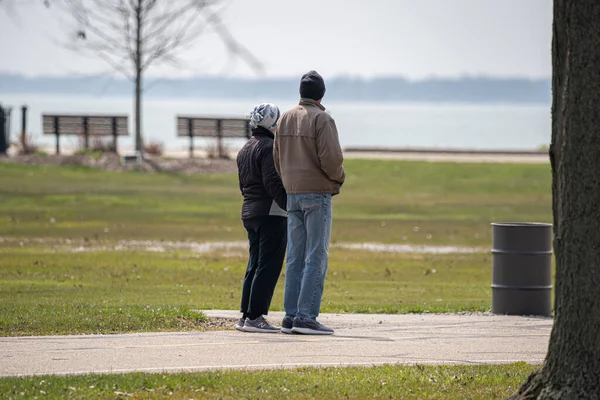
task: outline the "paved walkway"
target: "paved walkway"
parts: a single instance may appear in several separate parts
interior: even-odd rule
[[[315,336],[272,334],[252,334],[233,331],[212,331],[204,332],[28,337],[0,337],[0,376],[11,376],[49,374],[118,373],[138,371],[149,372],[177,372],[235,368],[242,369],[286,368],[302,366],[337,366],[395,364],[472,364],[517,362],[541,363],[545,356],[552,323],[552,319],[489,315],[421,314],[399,315],[335,314],[322,314],[320,321],[336,329],[336,335],[321,337]],[[232,311],[207,311],[207,316],[235,318],[239,313]],[[271,322],[280,322],[283,313],[275,312],[269,315]]]

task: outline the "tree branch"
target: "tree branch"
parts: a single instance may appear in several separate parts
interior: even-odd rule
[[[108,47],[112,47],[115,51],[130,54],[128,43],[124,43],[119,34],[124,28],[114,22],[115,18],[110,22],[106,15],[113,16],[118,15],[113,5],[107,4],[103,10],[108,14],[103,15],[85,7],[83,2],[75,0],[65,0],[69,6],[68,8],[73,18],[77,24],[81,25],[77,33],[78,38],[92,44],[104,42]]]
[[[170,13],[163,14],[163,15],[156,18],[152,21],[148,21],[148,26],[156,26],[156,28],[150,31],[144,36],[144,40],[151,40],[152,38],[164,36],[168,29],[171,28],[176,21],[190,11],[194,10],[195,6],[190,4],[185,4],[185,5],[174,11]],[[198,9],[195,10],[198,12]]]
[[[225,44],[230,52],[236,56],[241,58],[258,73],[260,74],[264,73],[264,64],[254,56],[247,48],[237,41],[222,22],[220,18],[217,14],[211,14],[208,20],[213,26],[217,33]]]

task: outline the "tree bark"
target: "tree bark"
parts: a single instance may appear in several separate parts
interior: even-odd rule
[[[533,374],[512,399],[600,399],[600,2],[596,0],[554,0],[552,55],[553,74],[552,79],[552,139],[550,148],[554,225],[554,247],[556,263],[555,319],[546,359],[542,369]]]
[[[135,148],[136,152],[143,152],[143,146],[141,130],[142,120],[142,71],[143,73],[142,64],[143,57],[142,38],[142,24],[143,0],[137,0],[137,6],[135,10],[136,24],[136,39],[135,58],[134,62],[135,66]]]

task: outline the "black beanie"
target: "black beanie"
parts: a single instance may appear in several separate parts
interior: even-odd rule
[[[321,100],[324,96],[326,90],[324,80],[316,71],[312,70],[307,73],[303,75],[301,79],[299,91],[302,98],[307,98],[315,100]]]

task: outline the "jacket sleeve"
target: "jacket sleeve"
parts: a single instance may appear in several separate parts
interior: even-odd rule
[[[244,194],[243,191],[243,187],[241,173],[241,162],[242,152],[240,151],[237,156],[236,158],[236,162],[238,171],[238,178],[239,188],[242,195]]]
[[[278,135],[275,135],[273,147],[273,154],[272,154],[274,162],[274,167],[278,175],[281,176],[280,166],[279,151],[279,139]],[[279,129],[279,124],[278,126],[278,131]]]
[[[282,210],[287,210],[287,195],[281,180],[275,166],[273,152],[274,154],[274,149],[269,146],[266,150],[261,158],[261,172],[263,185],[270,197],[272,197]]]
[[[345,179],[345,172],[343,166],[343,155],[335,122],[332,118],[327,118],[320,126],[317,130],[317,150],[321,168],[329,179],[342,185]]]

